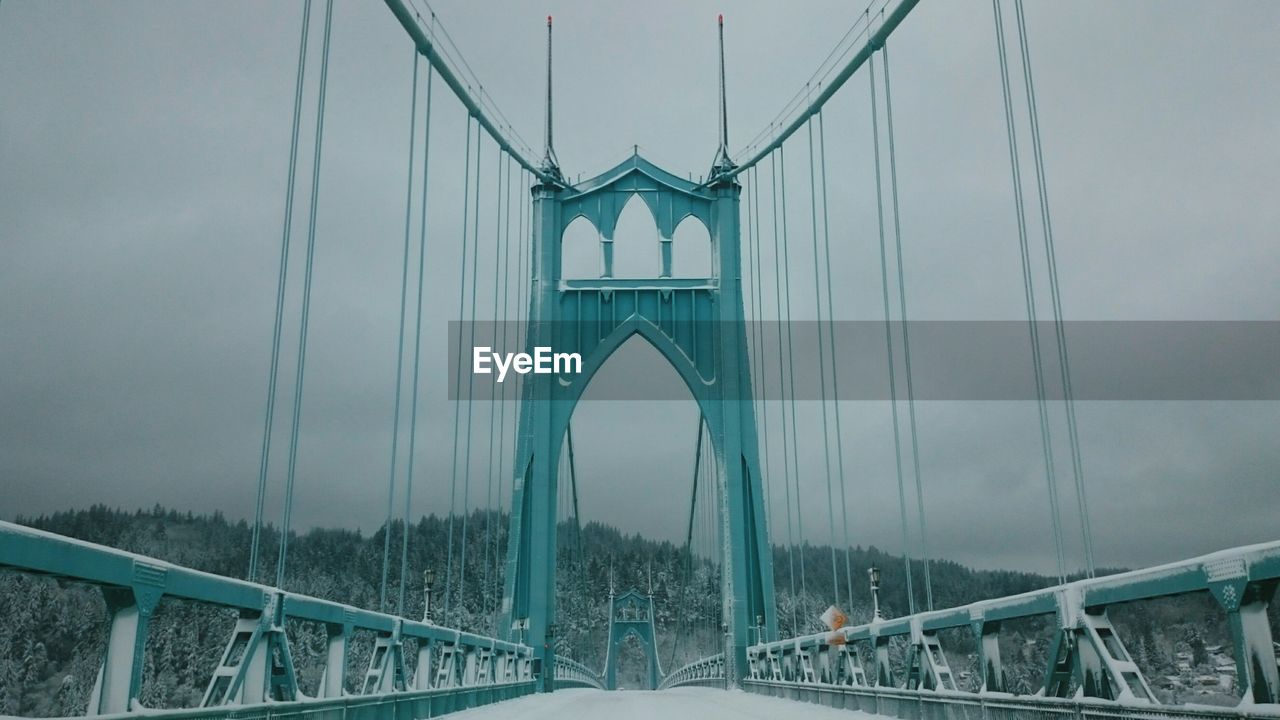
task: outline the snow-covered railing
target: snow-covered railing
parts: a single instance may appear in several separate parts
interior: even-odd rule
[[[746,691],[905,720],[1274,720],[1280,716],[1280,705],[1244,705],[1237,707],[1198,705],[1158,705],[1137,701],[1112,701],[1088,697],[1062,698],[1016,695],[992,692],[972,693],[958,691],[908,690],[901,688],[745,680],[742,687]]]
[[[0,567],[99,587],[111,615],[102,666],[86,710],[91,716],[141,712],[197,718],[224,718],[233,707],[238,715],[250,710],[244,707],[270,703],[262,716],[291,717],[370,706],[389,717],[423,717],[512,698],[535,691],[532,648],[196,570],[159,560],[10,523],[0,521]],[[174,710],[141,707],[139,700],[150,617],[164,599],[178,599],[237,609],[240,615],[198,709]],[[328,629],[324,669],[315,699],[299,692],[285,620],[312,621]],[[357,697],[346,695],[346,661],[350,639],[356,630],[371,631],[375,637],[369,666],[358,684]],[[416,670],[411,677],[406,667],[405,640],[416,641]]]
[[[597,689],[604,689],[603,683],[599,675],[581,663],[560,655],[556,655],[554,665],[554,679],[556,687],[585,687]]]
[[[1098,707],[1140,706],[1152,717],[1212,716],[1217,717],[1261,716],[1280,717],[1280,674],[1267,609],[1280,581],[1280,542],[1237,548],[1162,566],[1078,581],[1018,595],[889,620],[878,619],[862,625],[748,647],[745,684],[759,691],[830,702],[832,694],[870,699],[870,711],[909,718],[926,717],[880,709],[880,702],[922,708],[946,696],[946,703],[978,703],[977,698],[1000,698],[999,708],[1033,706],[1043,713],[1099,716]],[[1226,614],[1236,656],[1236,687],[1242,695],[1240,709],[1198,709],[1161,705],[1106,614],[1110,605],[1196,592],[1209,592]],[[1004,620],[1056,615],[1045,685],[1037,697],[1008,695],[1000,658],[999,631]],[[938,631],[965,627],[973,634],[983,674],[974,693],[958,689]],[[889,659],[890,639],[904,639],[907,649],[905,677],[896,678]],[[864,646],[871,665],[864,671],[857,646]],[[1078,708],[1064,700],[1070,693],[1088,702]]]
[[[698,686],[722,688],[726,686],[725,659],[723,653],[688,663],[663,678],[659,685],[658,689],[665,689],[682,686]]]

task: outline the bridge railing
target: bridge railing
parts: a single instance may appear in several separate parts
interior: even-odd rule
[[[831,707],[853,710],[905,720],[1272,720],[1280,716],[1280,708],[1270,705],[1227,707],[1200,705],[1156,705],[1145,702],[1119,702],[1090,697],[1060,698],[1037,696],[1020,696],[1004,693],[971,693],[955,691],[911,690],[890,687],[846,686],[820,683],[806,684],[769,681],[745,680],[742,689],[761,694],[811,702]]]
[[[184,600],[235,609],[239,616],[198,710],[166,710],[182,717],[222,717],[228,713],[218,707],[269,704],[263,715],[324,715],[358,707],[375,709],[375,716],[414,708],[414,718],[464,708],[534,692],[532,648],[187,568],[159,560],[10,523],[0,521],[0,568],[92,585],[100,588],[110,617],[107,641],[100,670],[86,710],[91,716],[164,709],[142,707],[139,701],[150,618],[164,599]],[[328,630],[323,672],[315,699],[299,691],[285,624],[288,618],[318,623]],[[358,685],[357,697],[346,696],[348,644],[357,630],[371,631],[375,638],[369,665]],[[416,640],[416,671],[410,677],[405,658],[406,640]]]
[[[664,677],[659,684],[659,689],[665,689],[683,686],[695,686],[721,688],[727,688],[727,678],[725,664],[725,657],[722,653],[688,663]]]
[[[880,620],[836,631],[759,644],[748,648],[744,689],[851,707],[913,720],[1001,719],[1001,715],[1103,717],[1117,712],[1131,718],[1139,706],[1144,717],[1280,717],[1280,675],[1267,609],[1280,583],[1280,544],[1275,542],[1233,549],[1167,565],[1074,582],[1022,594],[889,620]],[[1161,705],[1106,612],[1111,605],[1207,591],[1227,615],[1236,661],[1236,686],[1243,696],[1239,709]],[[1009,695],[1000,657],[999,634],[1002,621],[1041,616],[1056,617],[1043,688],[1037,696]],[[957,686],[938,632],[958,628],[971,631],[982,674],[977,690],[968,693]],[[888,652],[893,637],[906,644],[905,677],[896,677]],[[864,670],[858,646],[868,651],[870,666]]]
[[[556,687],[584,687],[605,690],[603,682],[599,674],[582,664],[569,658],[556,654],[554,665],[554,678]]]

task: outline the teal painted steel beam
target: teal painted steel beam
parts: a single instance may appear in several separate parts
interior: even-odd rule
[[[928,632],[969,626],[972,620],[971,615],[966,610],[958,609],[950,609],[939,612],[931,613],[923,617],[921,623],[922,630]]]
[[[814,680],[814,658],[821,673],[827,671],[822,659],[840,643],[869,642],[874,649],[876,688],[868,689],[875,703],[851,706],[879,714],[881,697],[898,703],[896,692],[923,690],[940,704],[968,704],[986,702],[990,693],[1004,693],[1005,685],[998,640],[1001,620],[1053,615],[1055,622],[1042,694],[1054,701],[1075,689],[1096,702],[1125,705],[1131,703],[1155,704],[1155,695],[1107,615],[1107,606],[1197,592],[1210,592],[1226,613],[1232,637],[1242,709],[1280,703],[1280,676],[1268,610],[1280,583],[1280,541],[1226,550],[1183,561],[1092,579],[1084,579],[1004,598],[994,598],[954,608],[871,622],[842,630],[754,645],[749,651],[751,673],[744,686],[759,681],[772,688],[774,681],[787,680],[796,698],[839,702],[838,698],[861,697],[862,688],[840,688],[840,695],[825,695],[824,680]],[[937,631],[967,626],[978,645],[983,680],[979,694],[957,692]],[[892,637],[910,638],[905,689],[896,688],[887,648]],[[1240,711],[1224,711],[1222,717],[1241,717]]]
[[[605,291],[628,290],[717,290],[720,284],[715,279],[699,278],[655,278],[651,279],[641,278],[590,278],[586,279],[562,279],[559,284],[560,290],[582,290]]]
[[[223,720],[231,718],[269,717],[273,720],[310,720],[327,717],[348,717],[363,720],[395,720],[399,718],[425,718],[513,699],[531,694],[535,690],[532,680],[485,685],[417,690],[376,695],[345,695],[341,697],[174,710],[148,710],[144,716],[164,718],[168,720]],[[105,720],[129,720],[139,717],[140,713],[118,713],[101,716]]]
[[[1258,583],[1280,580],[1280,541],[1230,549],[1183,561],[1055,586],[1007,597],[985,600],[953,608],[852,626],[839,631],[849,641],[865,641],[877,636],[911,636],[913,620],[918,619],[922,629],[931,631],[965,626],[976,620],[989,622],[1049,615],[1060,611],[1060,594],[1078,593],[1080,610],[1201,591],[1210,591],[1221,599],[1219,589],[1242,583]],[[797,642],[824,641],[829,634],[821,633],[769,643],[765,646],[789,646]]]
[[[1247,720],[1280,718],[1280,712],[1268,706],[1236,707],[1219,707],[1204,705],[1152,705],[1139,704],[1120,706],[1113,702],[1091,697],[1065,698],[1008,695],[1003,693],[985,694],[858,685],[818,684],[813,685],[764,679],[750,679],[742,683],[743,690],[767,696],[786,698],[901,720],[944,717],[1073,718],[1159,717],[1165,720]]]
[[[298,619],[387,633],[394,629],[399,619],[393,616],[314,597],[281,591],[259,584],[190,569],[163,561],[7,522],[0,521],[0,566],[110,588],[132,589],[135,595],[144,595],[143,603],[168,597],[236,608],[260,613],[271,595],[278,593],[283,596],[283,615]],[[401,624],[404,636],[512,652],[528,652],[528,648],[517,644],[405,619]]]

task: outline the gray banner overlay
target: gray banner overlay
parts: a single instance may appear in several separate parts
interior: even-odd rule
[[[1083,401],[1280,401],[1280,321],[1075,321],[1064,323],[1073,398]],[[725,370],[721,379],[728,401],[745,397],[737,388],[744,385],[755,398],[810,400],[824,399],[883,401],[890,399],[886,323],[873,321],[814,322],[728,324],[712,322],[668,323],[658,331],[665,337],[697,338],[697,366],[704,381],[713,379],[710,346],[744,337],[753,379],[740,383],[748,365]],[[909,341],[914,398],[923,401],[995,401],[1036,400],[1038,395],[1032,360],[1031,326],[1026,321],[913,321],[891,323],[897,399],[906,399],[904,329]],[[487,346],[500,353],[524,351],[525,326],[514,323],[449,323],[449,399],[495,400],[520,398],[521,384],[556,378],[510,371],[502,384],[496,374],[472,374],[473,346]],[[690,392],[665,357],[638,333],[622,344],[591,379],[586,400],[688,400]],[[599,338],[618,339],[616,326],[543,323],[541,328],[553,352],[580,352],[586,371],[598,360],[599,349],[591,350]],[[1054,323],[1037,323],[1043,368],[1044,395],[1052,401],[1064,398]],[[563,374],[560,383],[584,382],[585,377]],[[460,338],[462,366],[458,373]]]

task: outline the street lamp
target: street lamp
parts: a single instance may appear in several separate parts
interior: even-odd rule
[[[879,605],[878,594],[880,586],[880,569],[874,565],[868,568],[868,575],[873,604],[873,616],[875,620],[880,620],[882,617]]]
[[[435,569],[428,567],[423,574],[425,592],[423,621],[429,624],[430,620],[431,599],[432,590],[436,577]]]

